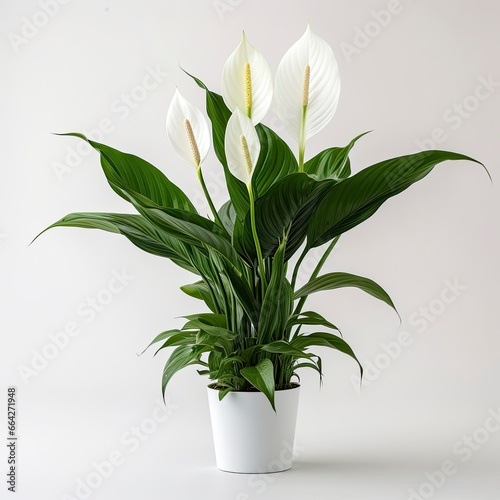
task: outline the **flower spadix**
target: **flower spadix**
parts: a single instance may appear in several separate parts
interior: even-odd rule
[[[167,136],[175,152],[183,159],[197,168],[199,168],[201,163],[205,158],[210,148],[210,133],[207,120],[201,110],[185,99],[177,89],[172,100],[167,114],[166,125]]]
[[[340,80],[337,62],[331,47],[308,26],[303,36],[288,50],[279,64],[276,77],[275,88],[278,114],[289,132],[299,143],[299,151],[303,151],[306,140],[320,131],[330,122],[337,108],[340,90]]]
[[[258,124],[264,117],[270,108],[273,97],[273,79],[269,65],[261,53],[249,43],[244,33],[241,42],[225,63],[222,74],[222,96],[227,107],[233,112],[238,108],[250,118],[254,124]]]
[[[260,152],[260,144],[257,132],[250,118],[245,115],[237,108],[230,118],[227,125],[225,136],[225,149],[228,168],[235,177],[247,185],[249,185],[257,163]]]

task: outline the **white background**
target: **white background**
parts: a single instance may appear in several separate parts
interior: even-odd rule
[[[485,164],[497,178],[500,98],[498,3],[493,1],[441,0],[320,1],[206,0],[193,1],[69,0],[52,8],[48,21],[38,1],[3,2],[0,15],[2,71],[2,141],[0,245],[1,285],[1,391],[5,402],[7,385],[18,386],[18,494],[9,496],[2,478],[1,497],[38,500],[84,498],[85,488],[76,489],[80,480],[91,482],[91,499],[238,499],[317,498],[405,500],[413,487],[422,498],[492,500],[500,497],[500,432],[483,430],[490,412],[500,412],[498,290],[499,275],[498,184],[492,185],[480,165],[454,161],[440,166],[421,182],[386,204],[369,221],[345,235],[324,269],[352,272],[377,280],[394,298],[404,322],[380,302],[349,289],[316,296],[310,305],[339,325],[368,371],[363,391],[356,390],[356,364],[340,354],[324,352],[325,382],[321,391],[315,374],[304,373],[297,429],[297,459],[293,470],[265,478],[226,474],[215,469],[204,379],[188,368],[174,378],[168,391],[170,417],[165,421],[159,385],[166,354],[136,356],[158,332],[180,325],[179,316],[199,310],[200,304],[182,294],[177,287],[195,279],[167,261],[142,253],[123,238],[95,231],[56,228],[28,246],[38,231],[73,211],[129,211],[128,206],[109,189],[94,152],[72,161],[68,156],[79,140],[52,136],[50,132],[89,131],[105,124],[102,142],[149,159],[196,200],[201,197],[194,170],[176,158],[163,131],[166,112],[176,85],[196,104],[203,107],[203,94],[179,68],[179,63],[219,92],[221,68],[245,30],[250,41],[263,51],[274,71],[287,48],[302,35],[307,23],[335,49],[343,84],[339,109],[331,125],[308,144],[307,157],[333,145],[344,145],[360,132],[375,130],[358,144],[351,157],[354,171],[386,158],[434,146],[423,141],[434,134],[440,142],[433,147],[469,154]],[[98,313],[89,314],[89,297],[111,298],[106,289],[115,271],[133,277]],[[217,205],[224,201],[218,166],[212,154],[205,173]],[[54,352],[51,337],[73,327],[79,333]],[[103,480],[94,467],[111,456],[121,461]],[[156,88],[140,89],[150,67],[159,71]],[[436,472],[446,460],[453,473],[445,479]],[[287,139],[272,111],[266,121]],[[393,343],[403,332],[410,344],[398,349]],[[142,427],[142,442],[130,438],[135,427]],[[441,482],[439,489],[427,483],[426,472]],[[1,470],[6,470],[7,450],[2,443]],[[1,430],[6,428],[6,408],[2,402]],[[384,354],[383,344],[392,346],[394,360]],[[137,97],[128,105],[122,101],[127,94]],[[431,309],[427,320],[421,308]],[[480,84],[490,79],[489,90]]]

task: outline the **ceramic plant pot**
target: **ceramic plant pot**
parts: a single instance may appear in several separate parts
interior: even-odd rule
[[[264,473],[285,471],[292,467],[294,439],[300,387],[297,385],[290,389],[275,391],[276,413],[272,408],[267,398],[260,392],[231,392],[220,402],[219,391],[209,386],[208,393],[217,467],[223,471],[239,473]]]

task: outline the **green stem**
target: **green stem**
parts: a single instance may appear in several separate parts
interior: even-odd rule
[[[309,249],[306,244],[306,246],[298,259],[293,272],[291,284],[292,290],[295,290],[295,286],[299,268],[302,262],[306,256],[309,250]]]
[[[258,259],[259,271],[261,283],[262,301],[264,298],[266,289],[265,270],[264,266],[262,253],[260,244],[256,228],[255,215],[255,206],[252,187],[250,182],[248,188],[250,207],[251,228]]]
[[[206,186],[203,176],[202,171],[200,167],[198,167],[197,170],[197,174],[203,190],[207,201],[214,217],[216,223],[222,228],[224,228],[224,227],[219,217]]]
[[[338,241],[341,235],[335,237],[330,244],[315,268],[310,278],[310,281],[316,278],[321,270],[321,269]],[[308,297],[306,296],[301,298],[297,305],[293,314],[295,315],[300,313]]]

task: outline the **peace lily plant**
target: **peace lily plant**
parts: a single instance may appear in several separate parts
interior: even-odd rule
[[[353,351],[332,321],[304,307],[312,293],[354,286],[394,308],[394,303],[383,288],[368,278],[342,272],[320,273],[341,235],[371,217],[386,200],[397,195],[428,174],[438,164],[446,160],[476,160],[457,153],[441,151],[424,151],[379,162],[352,175],[349,153],[362,134],[343,147],[330,147],[306,160],[306,141],[325,127],[335,114],[341,88],[337,62],[329,45],[308,27],[303,36],[285,53],[274,80],[270,68],[262,54],[244,36],[222,70],[222,96],[208,89],[199,79],[192,77],[206,95],[206,110],[211,127],[204,113],[176,91],[167,114],[166,133],[174,151],[195,169],[211,211],[211,217],[201,216],[183,191],[146,160],[93,141],[78,133],[66,134],[82,138],[100,153],[101,166],[113,191],[133,205],[137,213],[72,213],[49,227],[65,226],[98,229],[123,235],[142,250],[170,260],[198,278],[180,290],[204,303],[204,311],[187,316],[183,328],[164,331],[151,342],[161,350],[173,347],[163,371],[163,392],[175,373],[189,365],[199,365],[199,373],[209,377],[221,400],[234,391],[261,391],[275,409],[275,392],[293,387],[301,369],[310,368],[322,376],[322,358],[309,348],[327,347],[348,355],[360,365]],[[230,199],[220,207],[215,207],[202,175],[211,143],[224,172]],[[282,123],[296,143],[297,157],[279,135],[261,123],[274,100]],[[297,287],[297,277],[301,264],[312,249],[327,245],[307,284]],[[290,259],[300,250],[293,267]]]

